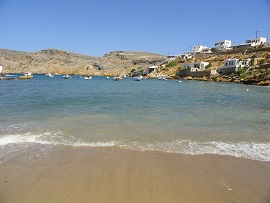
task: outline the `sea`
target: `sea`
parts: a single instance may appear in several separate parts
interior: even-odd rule
[[[251,86],[232,83],[220,83],[200,81],[174,80],[162,80],[148,79],[140,81],[135,81],[131,78],[124,78],[119,81],[115,81],[111,78],[99,77],[94,76],[91,80],[85,80],[79,76],[74,76],[70,79],[64,79],[61,75],[53,77],[48,77],[44,75],[34,75],[33,79],[27,80],[0,80],[0,165],[17,156],[21,156],[28,160],[31,156],[40,157],[45,156],[48,151],[62,146],[81,148],[108,147],[117,147],[125,149],[143,151],[157,151],[167,153],[174,153],[196,155],[208,154],[223,155],[270,162],[270,87]]]

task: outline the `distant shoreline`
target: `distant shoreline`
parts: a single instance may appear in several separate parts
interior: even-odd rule
[[[210,76],[210,70],[215,70],[217,67],[222,66],[224,60],[230,58],[249,58],[256,57],[262,64],[257,65],[246,73],[240,76],[235,74],[231,75],[227,75],[200,77],[193,77],[189,76],[181,78],[178,77],[177,74],[183,62],[179,57],[173,63],[165,56],[158,54],[144,52],[122,51],[115,51],[108,53],[101,57],[96,57],[73,53],[61,50],[53,49],[41,50],[33,53],[29,52],[21,52],[10,50],[0,49],[1,58],[0,59],[0,64],[3,68],[3,73],[19,73],[30,72],[34,74],[60,73],[63,74],[76,74],[96,76],[103,76],[130,75],[135,71],[137,75],[139,74],[143,74],[149,67],[154,66],[158,67],[156,72],[145,74],[144,77],[154,78],[158,75],[163,75],[168,79],[181,79],[207,81],[222,82],[231,82],[254,85],[266,86],[270,86],[270,59],[269,51],[265,50],[243,52],[220,52],[209,54],[196,54],[195,57],[188,60],[203,61],[208,62],[212,66],[207,70]]]

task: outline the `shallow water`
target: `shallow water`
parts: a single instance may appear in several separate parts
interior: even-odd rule
[[[36,74],[32,80],[0,81],[0,162],[4,162],[14,156],[31,151],[36,155],[46,154],[46,150],[54,146],[96,147],[117,146],[123,148],[135,150],[154,150],[166,152],[192,154],[212,154],[229,155],[264,161],[270,161],[270,87],[248,86],[230,83],[218,83],[191,81],[178,81],[170,80],[164,81],[148,79],[141,81],[135,81],[131,79],[124,79],[116,81],[102,77],[95,77],[91,80],[84,80],[77,76],[67,80],[58,75],[52,78]]]

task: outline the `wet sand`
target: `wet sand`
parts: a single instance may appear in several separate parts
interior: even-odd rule
[[[45,156],[35,157],[28,160],[21,161],[20,157],[13,158],[0,165],[0,202],[25,202],[29,203],[34,202],[128,202],[192,202],[229,202],[270,203],[270,162],[263,162],[226,156],[208,155],[195,156],[154,152],[146,152],[132,151],[116,148],[76,148],[62,147],[53,150]]]

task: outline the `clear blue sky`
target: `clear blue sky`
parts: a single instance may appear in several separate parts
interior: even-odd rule
[[[0,48],[33,52],[44,49],[54,48],[94,56],[101,56],[111,51],[142,51],[156,53],[165,55],[170,54],[178,54],[189,51],[190,47],[198,44],[213,47],[215,41],[226,39],[232,40],[234,44],[242,43],[248,39],[255,38],[257,30],[259,36],[266,37],[270,31],[270,0],[184,0],[136,0],[132,1],[126,0],[6,0],[0,0]]]

